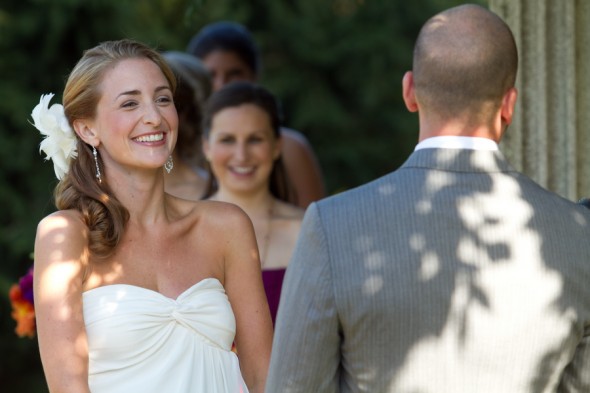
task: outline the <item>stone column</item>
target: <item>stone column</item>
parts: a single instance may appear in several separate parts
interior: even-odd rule
[[[590,0],[489,0],[489,8],[503,18],[510,26],[515,36],[519,52],[519,69],[517,84],[519,95],[513,124],[509,128],[501,145],[502,150],[517,169],[521,170],[542,185],[571,200],[577,200],[583,196],[590,196]]]

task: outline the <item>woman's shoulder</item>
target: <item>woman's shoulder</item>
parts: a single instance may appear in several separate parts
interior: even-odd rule
[[[45,217],[38,223],[34,249],[35,259],[35,266],[47,265],[57,261],[72,260],[78,260],[87,254],[88,240],[89,239],[88,228],[84,221],[81,212],[74,210],[59,210]]]
[[[59,233],[84,235],[88,228],[83,219],[82,215],[79,211],[72,209],[67,210],[59,210],[52,213],[40,220],[37,228],[38,234],[42,234],[48,231],[59,232]]]
[[[275,218],[296,221],[302,221],[305,211],[305,209],[287,202],[278,200],[275,200],[273,208],[273,214]]]
[[[285,127],[281,127],[280,132],[281,130],[281,136],[290,143],[294,144],[294,145],[307,150],[310,146],[309,142],[305,135],[298,131],[294,129]]]
[[[250,219],[242,209],[234,204],[224,202],[208,200],[201,200],[197,201],[187,200],[168,195],[171,213],[174,221],[183,221],[192,225],[197,224],[195,228],[227,232],[227,228],[246,225],[251,225]]]
[[[238,225],[251,224],[249,217],[243,210],[243,209],[236,205],[231,203],[219,201],[206,200],[204,201],[200,201],[201,217],[205,220],[210,220],[223,227],[226,225],[236,224]]]

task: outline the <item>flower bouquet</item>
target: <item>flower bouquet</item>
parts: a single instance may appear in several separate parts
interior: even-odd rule
[[[27,273],[19,279],[18,283],[16,283],[10,288],[9,295],[12,307],[11,317],[18,323],[15,329],[16,334],[20,337],[27,337],[31,338],[35,337],[36,331],[36,325],[33,294],[33,267],[31,267]]]

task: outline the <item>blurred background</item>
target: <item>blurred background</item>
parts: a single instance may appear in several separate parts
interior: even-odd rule
[[[411,68],[412,48],[420,26],[432,15],[446,8],[467,2],[447,0],[175,0],[2,0],[0,7],[0,360],[0,388],[1,392],[47,392],[39,358],[36,339],[17,338],[8,295],[10,287],[30,268],[36,224],[44,216],[53,211],[52,191],[57,182],[51,164],[45,163],[38,150],[41,139],[38,132],[30,123],[32,110],[43,93],[56,93],[53,102],[60,102],[65,79],[83,51],[102,41],[127,37],[137,39],[161,50],[184,50],[191,37],[204,25],[217,20],[229,20],[243,23],[251,30],[261,49],[263,64],[261,83],[279,97],[283,106],[287,126],[303,132],[311,143],[320,161],[328,194],[334,194],[368,182],[397,168],[411,152],[417,140],[417,116],[407,112],[401,98],[401,80],[405,71]],[[487,1],[470,1],[484,5]]]

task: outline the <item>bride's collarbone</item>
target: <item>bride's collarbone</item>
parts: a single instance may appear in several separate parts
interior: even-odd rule
[[[159,247],[155,244],[153,247],[121,248],[109,260],[92,264],[92,272],[106,281],[125,282],[160,282],[169,279],[183,281],[206,273],[217,272],[217,264],[206,255],[195,252],[191,253],[176,247]]]
[[[157,224],[149,225],[139,225],[130,223],[126,229],[122,240],[133,241],[139,243],[150,243],[148,244],[163,242],[168,243],[176,241],[184,241],[192,236],[195,236],[196,222],[189,220],[180,220],[164,225]]]

